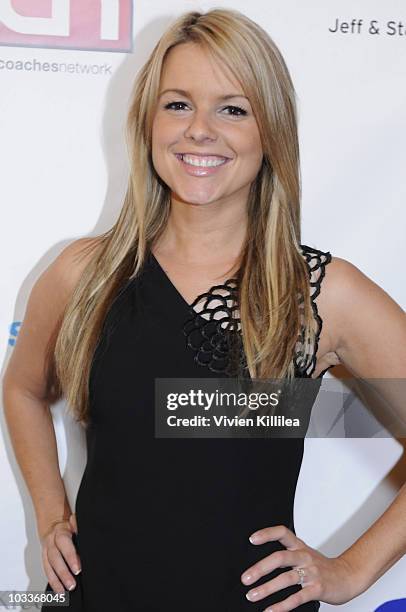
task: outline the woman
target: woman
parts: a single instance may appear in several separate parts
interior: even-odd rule
[[[341,362],[359,378],[406,376],[406,325],[403,311],[387,294],[349,262],[300,243],[299,159],[294,88],[284,61],[272,40],[259,26],[237,11],[215,9],[206,13],[190,12],[177,19],[166,31],[136,79],[128,121],[131,174],[125,202],[119,218],[111,230],[96,238],[78,240],[66,248],[35,284],[4,383],[8,427],[35,506],[49,591],[59,592],[72,586],[69,609],[102,612],[109,610],[178,611],[319,610],[319,600],[332,604],[346,603],[372,585],[406,550],[405,528],[406,494],[404,489],[381,519],[337,558],[327,558],[295,535],[293,520],[294,494],[303,454],[303,439],[166,438],[154,436],[154,381],[159,378],[205,378],[243,376],[260,379],[304,377],[321,379],[327,369]],[[52,423],[47,404],[64,394],[75,418],[86,426],[88,460],[72,515],[59,472]]]

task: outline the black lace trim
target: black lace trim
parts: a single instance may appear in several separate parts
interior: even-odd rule
[[[320,292],[321,288],[321,283],[325,275],[325,268],[327,264],[331,262],[332,257],[329,251],[325,252],[306,245],[301,245],[301,249],[308,265],[309,278],[310,282],[310,294],[313,313],[316,326],[315,331],[315,341],[313,346],[308,342],[306,347],[304,332],[304,324],[302,324],[301,331],[298,338],[294,360],[296,372],[297,376],[311,377],[316,367],[317,357],[320,335],[322,330],[323,322],[319,314],[316,299]],[[299,306],[302,316],[304,311],[303,305],[304,301],[302,294],[299,298]],[[330,366],[322,371],[317,378],[321,378],[328,369],[334,366]]]
[[[207,367],[215,373],[222,373],[233,377],[238,376],[249,377],[246,359],[243,346],[238,306],[238,287],[236,278],[230,278],[223,283],[212,287],[206,292],[198,296],[189,307],[191,317],[185,322],[183,329],[187,342],[187,346],[195,351],[194,361],[199,365]],[[301,245],[302,252],[307,262],[309,271],[311,303],[316,324],[314,347],[306,346],[304,335],[304,324],[298,337],[294,359],[295,375],[299,377],[310,377],[316,366],[316,356],[323,322],[319,315],[317,305],[315,301],[320,292],[321,284],[325,274],[325,267],[331,260],[331,253],[318,250],[305,245]],[[299,296],[299,307],[303,313],[303,296]],[[319,378],[329,369],[327,368],[320,373]]]
[[[243,347],[237,297],[238,287],[236,278],[230,278],[222,284],[213,286],[206,292],[198,296],[190,306],[191,317],[184,324],[183,331],[187,339],[187,345],[196,352],[194,359],[198,365],[207,367],[215,373],[223,373],[231,377],[240,376],[245,376],[247,364]]]

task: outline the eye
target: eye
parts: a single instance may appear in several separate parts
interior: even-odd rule
[[[226,113],[227,114],[238,117],[239,116],[246,116],[248,112],[244,109],[240,107],[231,105],[229,105],[225,107],[222,110],[232,109],[232,112]],[[186,103],[178,101],[174,101],[168,103],[164,105],[164,108],[170,110],[185,110],[182,108],[174,108],[175,106],[179,107],[180,106],[187,106]]]
[[[228,106],[223,109],[224,110],[229,109],[233,109],[234,111],[238,111],[238,115],[236,115],[233,113],[232,112],[232,116],[243,116],[247,115],[247,111],[244,109],[240,107],[236,106]]]
[[[170,109],[177,110],[172,108],[175,105],[186,105],[186,103],[182,102],[178,102],[174,101],[174,102],[167,103],[164,107],[166,109]],[[181,110],[183,110],[182,108]]]

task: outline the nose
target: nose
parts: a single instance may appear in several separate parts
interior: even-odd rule
[[[196,111],[191,118],[189,123],[186,129],[184,134],[185,138],[191,138],[197,141],[203,141],[207,139],[216,140],[217,137],[208,112],[200,111]]]

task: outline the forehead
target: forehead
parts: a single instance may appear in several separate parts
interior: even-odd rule
[[[160,82],[160,90],[166,89],[171,87],[191,91],[201,91],[203,94],[209,90],[215,94],[224,93],[224,90],[236,92],[243,94],[242,87],[225,64],[217,59],[208,51],[198,44],[189,42],[177,45],[170,50],[167,55],[163,64]]]

